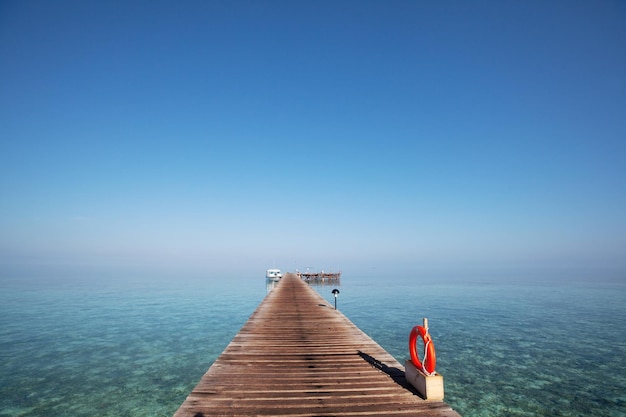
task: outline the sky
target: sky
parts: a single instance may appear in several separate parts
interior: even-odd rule
[[[534,268],[611,269],[626,278],[626,8],[624,1],[241,1],[1,1],[0,6],[0,265],[5,269],[62,265],[93,269],[111,267],[261,273],[268,267],[354,271],[409,271],[421,268]]]

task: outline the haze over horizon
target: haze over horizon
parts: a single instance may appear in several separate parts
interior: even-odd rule
[[[34,1],[0,2],[0,269],[56,266],[191,269],[203,271],[261,271],[270,267],[368,270],[390,268],[502,268],[610,270],[626,280],[626,3],[619,1],[479,1],[475,2],[373,1]]]

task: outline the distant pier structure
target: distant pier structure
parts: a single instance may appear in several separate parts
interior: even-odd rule
[[[339,283],[341,276],[341,272],[324,272],[323,270],[320,272],[302,272],[296,271],[296,275],[304,281],[308,283],[324,284],[325,283]]]

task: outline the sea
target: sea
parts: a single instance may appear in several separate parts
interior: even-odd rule
[[[312,286],[327,300],[334,304],[333,289],[338,289],[337,308],[402,363],[408,356],[408,337],[412,328],[427,318],[437,357],[437,372],[444,376],[445,401],[464,417],[539,416],[626,416],[626,277],[604,279],[601,275],[578,279],[529,276],[507,277],[456,274],[452,277],[420,272],[386,274],[376,271],[357,274],[344,271],[340,283]],[[171,416],[271,289],[262,272],[237,276],[140,276],[123,272],[97,278],[77,275],[28,276],[6,273],[0,276],[0,416]]]

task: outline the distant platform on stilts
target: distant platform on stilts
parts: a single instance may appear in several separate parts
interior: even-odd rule
[[[295,274],[303,280],[310,283],[328,283],[326,282],[332,283],[339,282],[341,277],[341,272],[327,272],[321,271],[323,272],[298,272]]]
[[[325,300],[300,277],[293,273],[285,275],[257,308],[244,326],[209,369],[177,411],[174,417],[247,416],[384,416],[461,417],[444,402],[424,400],[406,380],[404,367],[380,346]]]

